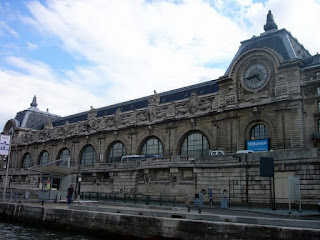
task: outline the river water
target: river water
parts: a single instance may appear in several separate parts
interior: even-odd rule
[[[8,223],[10,222],[0,220],[0,240],[103,240],[107,239],[118,240],[141,240],[146,238],[139,238],[130,236],[126,236],[110,234],[104,234],[103,236],[85,235],[85,234],[73,231],[61,230],[50,228],[46,228],[42,226],[32,226],[31,224],[13,223]]]
[[[23,224],[14,224],[6,222],[0,222],[0,240],[95,240],[102,239],[100,236],[100,238],[92,236],[81,235],[77,233],[73,232],[62,231],[50,229],[46,229],[42,227],[33,227],[29,225]]]

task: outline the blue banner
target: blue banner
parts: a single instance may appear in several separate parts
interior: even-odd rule
[[[260,140],[255,140],[247,141],[247,150],[251,150],[256,152],[259,151],[268,151],[269,149],[268,139],[264,139]]]

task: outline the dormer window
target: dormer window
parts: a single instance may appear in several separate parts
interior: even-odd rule
[[[316,90],[316,94],[319,95],[320,95],[320,87],[317,87]]]

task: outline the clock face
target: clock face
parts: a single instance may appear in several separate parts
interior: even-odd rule
[[[253,64],[249,66],[245,72],[244,77],[244,83],[248,88],[253,89],[258,89],[265,84],[268,78],[268,71],[266,67],[262,64],[258,63],[260,64]]]

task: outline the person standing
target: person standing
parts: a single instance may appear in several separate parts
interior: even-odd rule
[[[71,184],[69,188],[67,190],[67,203],[70,204],[71,204],[72,200],[72,198],[74,191],[73,185]]]

